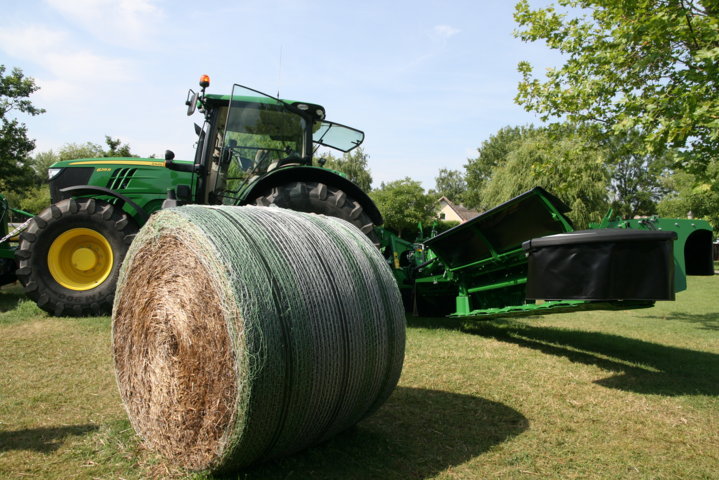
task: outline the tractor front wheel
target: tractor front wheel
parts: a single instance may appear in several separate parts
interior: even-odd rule
[[[279,207],[304,212],[321,214],[340,218],[355,225],[377,245],[379,241],[374,230],[374,224],[358,201],[346,194],[343,190],[318,182],[308,182],[298,181],[276,186],[255,199],[255,204],[261,206],[268,206],[275,205]]]
[[[16,275],[25,288],[26,294],[43,309],[52,314],[77,316],[104,315],[111,313],[118,273],[128,248],[138,227],[123,211],[104,201],[88,198],[78,199],[66,199],[48,207],[33,219],[28,228],[20,237],[21,241],[15,256],[19,259]]]

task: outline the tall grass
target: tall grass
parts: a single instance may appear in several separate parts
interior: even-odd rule
[[[689,290],[679,294],[677,302],[662,302],[652,309],[617,312],[588,312],[485,322],[409,317],[407,356],[399,388],[376,414],[324,444],[287,458],[256,467],[230,478],[405,479],[551,478],[706,479],[719,478],[719,277],[690,278]],[[144,449],[127,422],[115,385],[110,353],[108,318],[78,319],[47,317],[15,289],[0,289],[0,478],[207,478],[180,471]]]

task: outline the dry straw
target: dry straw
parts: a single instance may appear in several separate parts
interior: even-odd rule
[[[351,426],[378,408],[395,388],[402,366],[405,339],[404,318],[397,286],[381,254],[359,230],[343,220],[275,208],[189,206],[157,212],[133,242],[120,275],[113,315],[113,348],[118,386],[132,425],[148,446],[180,465],[195,470],[230,471],[255,462],[292,453],[322,441]]]

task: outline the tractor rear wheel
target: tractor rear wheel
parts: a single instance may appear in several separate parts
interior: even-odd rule
[[[304,212],[322,214],[327,216],[338,217],[355,225],[377,245],[379,241],[374,230],[374,224],[359,202],[348,195],[341,189],[318,182],[308,182],[298,181],[276,186],[267,191],[255,199],[255,204],[259,206],[268,206],[275,205],[279,207]]]
[[[111,312],[119,270],[129,246],[138,228],[126,213],[107,202],[89,198],[77,199],[66,199],[48,207],[35,217],[23,234],[16,255],[19,261],[16,275],[25,288],[26,294],[43,309],[52,314],[76,316],[105,315]]]

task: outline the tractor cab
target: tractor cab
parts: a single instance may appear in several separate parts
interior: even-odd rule
[[[197,176],[195,197],[199,203],[219,204],[240,204],[247,200],[247,194],[258,181],[280,169],[290,167],[312,167],[314,150],[320,145],[346,152],[360,145],[364,138],[364,133],[356,129],[325,120],[325,109],[319,105],[279,99],[241,85],[234,85],[231,96],[223,95],[205,94],[204,89],[198,94],[191,91],[188,97],[188,114],[193,114],[197,105],[205,115],[204,127],[197,127],[199,137],[195,160],[194,170]]]

